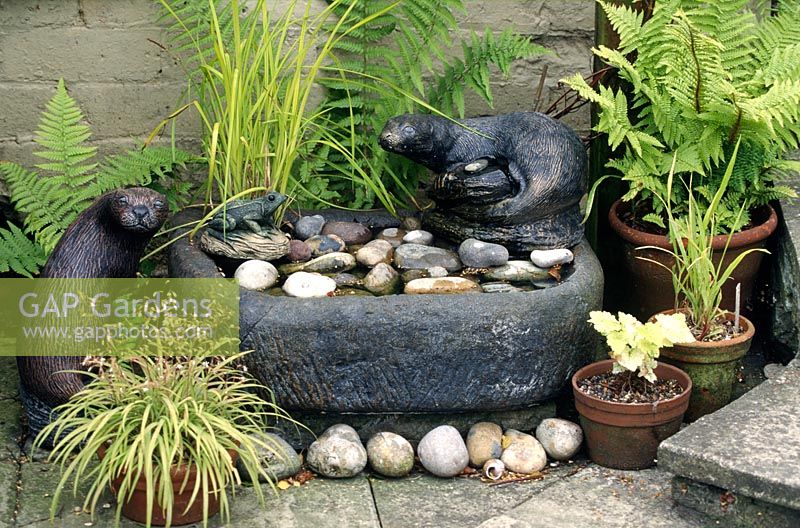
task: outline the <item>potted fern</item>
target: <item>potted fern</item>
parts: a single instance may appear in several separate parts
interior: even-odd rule
[[[289,418],[274,403],[261,399],[252,390],[265,390],[236,366],[243,353],[224,358],[172,357],[87,358],[89,384],[67,403],[56,409],[58,417],[37,435],[34,446],[39,446],[51,438],[55,440],[49,460],[61,465],[62,475],[52,499],[51,516],[58,511],[62,491],[73,481],[73,493],[84,481],[90,484],[82,507],[93,513],[102,494],[108,486],[117,496],[116,520],[122,515],[147,525],[179,525],[202,521],[206,527],[208,519],[219,511],[226,522],[230,511],[230,496],[242,479],[235,465],[237,457],[253,483],[261,477],[272,485],[269,471],[262,466],[256,448],[271,450],[282,457],[276,446],[269,445],[259,433],[266,428],[266,419],[272,417]],[[264,503],[261,486],[253,486],[254,491]]]
[[[620,312],[617,317],[607,312],[592,311],[589,321],[606,339],[611,359],[595,362],[577,371],[572,378],[573,395],[592,460],[603,466],[620,469],[642,469],[653,465],[659,443],[678,431],[692,391],[692,383],[688,375],[676,367],[656,362],[660,349],[680,341],[690,341],[692,337],[683,314],[660,314],[645,325],[631,315]]]
[[[667,254],[674,264],[668,269],[661,262],[650,261],[666,269],[672,280],[675,308],[662,313],[685,313],[695,339],[687,343],[678,343],[662,352],[665,361],[686,371],[691,377],[695,387],[687,413],[687,420],[692,421],[724,406],[730,401],[739,361],[749,350],[755,330],[752,322],[740,314],[737,306],[734,313],[721,309],[724,284],[733,283],[733,276],[738,266],[753,252],[768,253],[764,248],[752,248],[739,252],[734,258],[727,255],[727,244],[722,249],[722,259],[716,260],[713,254],[717,218],[715,214],[734,171],[739,146],[737,142],[720,186],[705,211],[701,210],[692,192],[688,192],[688,208],[685,216],[677,217],[668,201],[666,206],[672,249],[653,247],[643,249]],[[670,172],[668,187],[673,185],[673,177]],[[729,233],[724,237],[730,242],[734,236]],[[742,206],[738,214],[745,214]]]
[[[777,225],[777,218],[768,201],[796,195],[792,189],[777,183],[782,174],[798,164],[781,159],[782,153],[797,148],[800,135],[800,71],[795,66],[800,57],[800,37],[794,29],[800,25],[800,3],[780,1],[776,15],[752,12],[745,0],[710,2],[695,0],[665,0],[657,3],[649,20],[632,8],[602,1],[598,2],[621,39],[618,51],[601,46],[592,51],[617,71],[630,88],[614,90],[603,86],[593,89],[578,74],[564,81],[598,107],[597,131],[606,134],[611,149],[619,149],[619,156],[607,163],[628,184],[628,191],[609,211],[609,223],[625,242],[624,263],[632,275],[633,311],[642,318],[670,305],[669,285],[672,279],[662,269],[637,259],[636,246],[655,246],[669,250],[667,205],[678,218],[688,214],[690,192],[700,213],[705,212],[720,184],[735,144],[741,142],[739,160],[722,199],[716,204],[714,234],[733,232],[735,236],[713,239],[714,250],[725,248],[728,262],[751,247],[761,247]],[[762,255],[750,252],[736,269],[736,280],[742,283],[743,299],[748,297]],[[675,178],[686,183],[671,191],[666,184],[673,157],[677,158]],[[724,304],[732,308],[733,292],[726,286],[723,292]],[[664,257],[656,252],[649,255],[655,261]],[[597,187],[607,176],[594,183],[590,198]]]

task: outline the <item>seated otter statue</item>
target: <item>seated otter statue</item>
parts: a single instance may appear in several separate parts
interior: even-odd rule
[[[457,242],[469,238],[501,244],[516,254],[542,249],[572,247],[584,237],[579,203],[586,190],[587,154],[579,138],[569,127],[543,114],[535,112],[519,112],[508,114],[455,121],[435,115],[407,114],[389,119],[380,135],[379,143],[385,150],[402,155],[432,170],[435,176],[427,195],[437,204],[437,209],[425,215],[424,222],[431,231]]]

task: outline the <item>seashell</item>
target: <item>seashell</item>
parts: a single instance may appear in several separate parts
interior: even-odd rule
[[[480,159],[470,163],[464,166],[464,171],[469,173],[473,173],[482,170],[488,166],[489,162],[487,159]]]
[[[497,480],[501,478],[505,472],[505,464],[499,459],[489,459],[484,463],[483,468],[483,472],[484,476],[492,480]]]

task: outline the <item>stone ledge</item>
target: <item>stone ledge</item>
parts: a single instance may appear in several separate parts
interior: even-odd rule
[[[774,349],[773,354],[774,358],[785,363],[795,357],[800,349],[800,200],[783,200],[778,208],[780,221],[777,232],[769,248],[773,255],[771,259],[772,265],[769,275],[771,295],[768,333]],[[800,191],[800,173],[791,180],[784,183]]]
[[[681,477],[708,484],[761,501],[800,511],[800,422],[797,418],[797,409],[800,405],[800,368],[787,368],[778,377],[768,380],[739,399],[715,413],[706,416],[662,443],[658,453],[659,466]]]

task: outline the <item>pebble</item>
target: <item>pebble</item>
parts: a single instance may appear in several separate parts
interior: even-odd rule
[[[363,286],[363,278],[353,274],[345,272],[340,273],[332,277],[336,283],[338,287],[359,287]]]
[[[431,430],[420,440],[417,450],[420,461],[426,470],[439,477],[452,477],[462,472],[468,465],[469,457],[466,445],[457,429],[449,425],[442,425]]]
[[[430,277],[429,270],[421,269],[414,269],[412,270],[408,270],[401,273],[402,280],[406,283],[408,283],[416,279],[426,278]]]
[[[303,216],[295,223],[294,232],[295,238],[301,240],[305,240],[309,238],[320,234],[326,222],[323,216],[319,215],[313,215],[309,216]]]
[[[289,243],[289,251],[286,258],[291,262],[306,262],[311,258],[312,250],[310,246],[302,240],[292,239]]]
[[[329,428],[308,447],[306,462],[312,470],[323,476],[333,478],[345,478],[357,475],[364,469],[367,463],[367,452],[361,442],[357,432],[350,426],[343,424],[337,424]]]
[[[539,442],[534,436],[512,429],[508,429],[505,433],[506,441],[510,442],[504,450],[502,454],[501,459],[508,470],[513,472],[527,474],[533,473],[542,470],[547,464],[547,456],[545,450]]]
[[[434,239],[433,234],[427,231],[421,230],[413,230],[408,232],[402,239],[403,243],[412,243],[429,246],[433,243]]]
[[[420,219],[412,216],[408,216],[401,219],[401,228],[407,231],[411,231],[420,230],[422,226]]]
[[[560,285],[559,282],[553,278],[545,280],[536,280],[531,282],[536,288],[541,289],[545,289]]]
[[[315,273],[330,274],[352,270],[356,267],[356,261],[355,257],[347,253],[339,252],[334,252],[323,255],[304,263],[290,264],[281,265],[279,268],[283,274],[288,275],[300,271]]]
[[[357,251],[355,256],[358,263],[367,267],[373,267],[380,263],[390,264],[392,261],[394,250],[391,244],[385,240],[380,239],[369,242]]]
[[[564,419],[554,418],[549,418],[543,420],[536,429],[536,437],[539,441],[549,457],[555,460],[564,461],[571,459],[578,451],[583,440],[583,433],[581,427],[577,424]]]
[[[278,270],[271,263],[260,260],[248,260],[240,265],[236,270],[234,276],[239,282],[240,287],[250,290],[262,291],[271,287],[277,282],[278,276]]]
[[[301,468],[301,461],[296,451],[282,438],[274,433],[262,432],[258,434],[258,439],[265,443],[266,447],[256,443],[255,450],[263,468],[273,482],[290,477],[298,473]],[[237,470],[244,479],[249,479],[249,475],[240,457],[237,461]],[[262,483],[266,481],[265,475],[259,475],[259,479]]]
[[[763,369],[764,375],[767,379],[777,378],[785,369],[784,365],[777,363],[770,363],[765,365]]]
[[[391,245],[395,248],[399,247],[403,242],[403,237],[407,234],[407,230],[396,228],[387,228],[380,232],[376,238],[388,241]]]
[[[437,266],[446,268],[449,272],[455,272],[461,269],[462,265],[458,257],[454,252],[440,248],[421,245],[422,244],[405,244],[396,248],[394,257],[396,266],[401,270],[416,269],[426,269]]]
[[[502,440],[503,432],[501,427],[495,423],[487,422],[481,422],[473,425],[469,430],[466,441],[470,465],[477,468],[483,467],[486,461],[492,459],[499,459],[502,454]]]
[[[301,271],[290,274],[281,289],[289,296],[303,298],[324,297],[336,290],[336,282],[332,279],[316,273],[310,273]]]
[[[414,451],[410,443],[400,435],[390,432],[381,432],[372,436],[367,443],[366,450],[369,463],[375,472],[388,477],[401,477],[407,475],[413,467],[414,461]]]
[[[336,235],[315,235],[305,240],[305,242],[311,249],[312,257],[316,257],[335,252],[341,252],[345,250],[346,246],[345,242],[341,238]]]
[[[351,222],[333,221],[325,224],[322,230],[322,235],[334,235],[340,237],[347,245],[364,244],[372,239],[372,232],[365,226],[356,222]]]
[[[543,268],[549,268],[556,265],[571,263],[575,257],[570,249],[562,248],[563,249],[541,250],[533,250],[530,255],[531,261],[537,266]]]
[[[442,278],[422,278],[412,280],[405,285],[404,293],[409,294],[445,294],[468,293],[482,293],[481,286],[475,282],[471,280],[459,277],[444,277]]]
[[[379,263],[366,275],[363,281],[364,286],[367,290],[376,295],[388,295],[396,293],[399,288],[401,281],[399,273],[389,265],[384,263]]]
[[[427,269],[428,277],[435,278],[440,278],[448,276],[448,270],[443,267],[439,266],[435,266]]]
[[[491,281],[525,281],[544,280],[549,278],[548,270],[537,267],[530,261],[512,260],[502,266],[493,268],[484,274],[485,279]]]
[[[477,268],[483,268],[501,266],[506,264],[509,259],[509,254],[507,249],[501,245],[497,244],[484,242],[476,239],[471,238],[463,241],[459,247],[458,254],[463,264],[468,267]]]
[[[520,292],[525,291],[520,288],[516,286],[509,284],[505,282],[487,282],[480,285],[485,293],[505,293]]]

